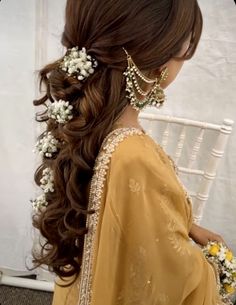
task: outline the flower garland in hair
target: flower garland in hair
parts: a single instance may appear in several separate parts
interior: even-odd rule
[[[63,58],[60,64],[60,68],[70,76],[76,77],[80,81],[84,80],[94,73],[94,69],[98,66],[98,62],[90,55],[88,55],[85,48],[79,50],[77,46],[67,50],[66,54]],[[44,192],[34,200],[30,200],[32,204],[33,212],[38,213],[48,206],[46,198],[46,194],[50,192],[54,192],[54,181],[53,170],[48,167],[43,170],[42,174],[42,178],[40,180],[40,187]],[[54,120],[60,124],[65,124],[69,122],[73,117],[73,106],[68,102],[61,99],[53,102],[48,106],[47,113],[48,117]],[[36,148],[40,155],[48,158],[52,158],[59,151],[59,147],[60,141],[54,137],[50,131],[45,133],[44,137],[39,140],[36,144]]]
[[[58,151],[58,147],[59,141],[53,136],[51,132],[47,132],[43,138],[39,140],[36,144],[36,147],[39,152],[40,155],[51,158],[55,152],[56,153]]]
[[[220,294],[224,297],[228,297],[235,292],[236,288],[236,257],[233,256],[233,254],[223,243],[210,241],[206,246],[202,248],[202,250],[205,256],[209,262],[211,262],[216,265],[219,273],[220,281]]]
[[[45,194],[43,194],[39,196],[34,200],[31,199],[32,208],[35,213],[39,213],[41,211],[46,207],[47,207],[48,203],[46,200],[46,198]]]
[[[85,48],[80,49],[79,51],[78,47],[74,47],[70,49],[68,49],[67,54],[63,59],[60,65],[60,68],[64,71],[70,76],[76,77],[79,80],[83,80],[87,78],[92,74],[93,74],[95,70],[94,69],[98,66],[98,62],[92,57],[88,55]]]
[[[45,168],[43,171],[43,175],[40,181],[41,183],[41,185],[40,186],[45,193],[52,192],[54,192],[54,180],[53,173],[52,169],[48,168]]]
[[[69,101],[60,100],[52,103],[51,104],[48,108],[48,117],[49,117],[55,120],[59,123],[64,124],[71,120],[73,117],[72,113],[73,107],[73,106],[69,104]]]

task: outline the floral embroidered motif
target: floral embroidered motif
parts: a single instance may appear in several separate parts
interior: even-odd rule
[[[138,193],[140,192],[141,188],[140,184],[134,179],[129,179],[129,187],[131,191],[131,192]]]
[[[172,220],[170,220],[168,224],[168,229],[171,234],[170,235],[168,238],[168,239],[173,247],[181,256],[186,255],[191,255],[190,249],[186,247],[185,242],[184,244],[185,240],[176,232],[177,228],[176,222],[175,222]]]
[[[165,151],[162,147],[162,146],[154,141],[154,143],[156,143],[156,150],[159,154],[160,157],[166,165],[165,157],[164,159],[163,153],[167,158],[166,159],[168,160],[172,168],[173,169],[179,185],[183,191],[185,196],[186,202],[188,205],[188,222],[189,227],[191,226],[192,222],[198,223],[198,220],[195,216],[194,218],[192,207],[193,207],[193,203],[191,198],[186,188],[183,183],[180,179],[179,176],[179,172],[178,167],[175,162]],[[165,184],[164,187],[164,191],[168,190],[167,189]]]
[[[136,304],[145,305],[146,303],[146,299],[148,298],[151,285],[151,277],[147,275],[145,271],[146,261],[147,260],[146,255],[146,250],[141,244],[134,253],[130,260],[127,264],[129,267],[129,289],[131,289],[132,293],[128,298],[126,294],[125,299],[124,298],[124,292],[126,288],[121,289],[119,293],[118,302],[116,302],[116,305],[138,305]]]
[[[144,247],[140,246],[139,247],[139,252],[143,258],[144,257],[146,256],[146,249]]]
[[[169,297],[164,293],[159,293],[157,297],[157,304],[164,305],[169,304]]]
[[[178,223],[172,218],[167,209],[168,200],[167,199],[163,199],[163,201],[160,201],[160,206],[165,214],[166,214],[168,222],[167,227],[167,229],[169,234],[168,239],[170,242],[170,243],[174,250],[182,256],[185,255],[191,255],[190,248],[189,250],[186,246],[186,239],[181,235],[180,231],[182,231],[181,226],[178,224],[183,222],[181,221],[183,220],[178,221],[180,222]],[[177,213],[176,216],[177,217],[178,217]],[[190,238],[189,241],[190,243]]]
[[[109,167],[109,164],[112,154],[119,143],[123,141],[126,137],[134,135],[141,135],[144,133],[142,131],[136,128],[118,128],[110,133],[104,140],[102,145],[98,156],[95,162],[94,170],[94,174],[91,181],[89,200],[88,209],[92,209],[96,211],[94,214],[87,215],[86,225],[89,229],[87,234],[85,236],[84,244],[84,248],[82,266],[80,277],[79,292],[79,300],[78,305],[88,305],[91,303],[92,291],[92,267],[94,247],[94,240],[99,217],[103,188],[106,177],[106,174]]]

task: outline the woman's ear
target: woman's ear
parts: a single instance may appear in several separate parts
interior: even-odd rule
[[[184,60],[180,60],[170,59],[166,64],[161,67],[162,69],[161,71],[165,68],[167,67],[168,71],[168,76],[165,81],[164,80],[161,84],[161,87],[164,89],[170,85],[176,78],[180,71],[184,63]]]

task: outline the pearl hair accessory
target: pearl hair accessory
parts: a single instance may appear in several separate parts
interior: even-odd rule
[[[67,122],[73,118],[72,112],[73,106],[71,105],[69,105],[69,101],[60,100],[52,103],[51,104],[48,108],[48,117],[49,117],[56,120],[59,123],[63,124]]]
[[[134,62],[132,58],[124,48],[123,48],[127,56],[127,60],[128,64],[127,68],[124,74],[126,78],[126,90],[127,94],[126,96],[130,103],[133,108],[138,111],[145,108],[147,105],[152,106],[159,108],[161,107],[165,100],[165,95],[163,90],[159,84],[167,79],[168,75],[168,71],[167,67],[162,71],[160,77],[155,79],[151,79],[145,76],[138,68]],[[149,85],[152,85],[152,89],[144,90],[141,87],[139,83],[140,81]],[[141,99],[137,97],[137,93],[143,98]]]
[[[53,181],[54,183],[53,170],[48,167],[43,170],[43,175],[40,181],[41,183],[40,187],[43,189],[44,193],[53,192],[54,192],[54,186]]]
[[[95,69],[98,65],[97,61],[89,55],[87,53],[85,48],[82,48],[82,50],[79,50],[78,47],[74,47],[70,49],[68,49],[67,53],[64,57],[62,62],[60,66],[62,70],[66,72],[70,76],[76,77],[80,81],[84,80],[94,73],[94,67]]]
[[[40,155],[44,155],[46,157],[52,157],[53,153],[57,152],[58,148],[57,146],[59,143],[59,141],[50,133],[52,132],[47,132],[45,136],[36,143],[36,147],[38,150]]]

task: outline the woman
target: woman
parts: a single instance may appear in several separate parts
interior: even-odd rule
[[[45,264],[60,277],[55,288],[53,305],[73,305],[77,304],[108,305],[165,305],[210,305],[223,304],[218,291],[214,267],[206,260],[199,247],[191,242],[190,237],[198,244],[204,245],[210,240],[222,241],[222,237],[194,224],[190,200],[176,176],[172,162],[160,146],[148,136],[138,122],[138,113],[148,105],[159,107],[164,103],[164,89],[175,79],[185,60],[190,59],[196,50],[202,32],[202,15],[196,0],[67,0],[66,20],[61,42],[67,49],[65,56],[41,70],[41,83],[46,84],[46,94],[42,99],[35,101],[34,105],[46,105],[46,111],[38,114],[37,121],[47,121],[47,131],[40,136],[37,146],[43,157],[43,162],[35,174],[35,181],[45,192],[33,204],[38,212],[34,218],[34,226],[39,229],[46,241],[40,255],[35,255],[35,265]]]

